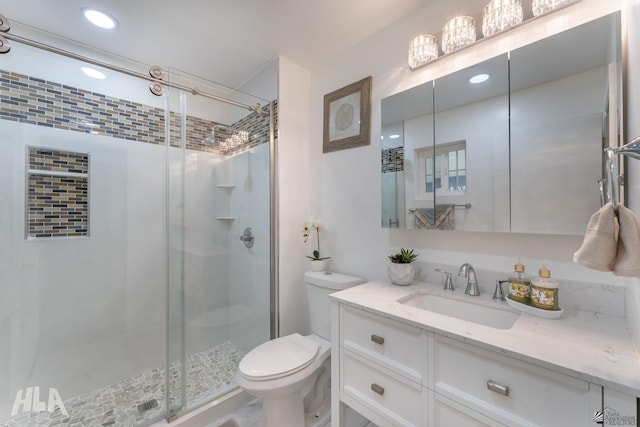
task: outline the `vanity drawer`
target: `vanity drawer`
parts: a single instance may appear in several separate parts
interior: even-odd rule
[[[383,369],[364,358],[343,348],[341,360],[341,385],[342,399],[361,412],[383,426],[378,417],[386,421],[390,426],[422,426],[422,390],[421,386],[401,376]],[[365,412],[372,411],[374,416]],[[350,403],[349,398],[356,401]]]
[[[341,346],[419,384],[422,383],[421,367],[424,353],[421,337],[421,329],[385,318],[365,311],[343,306],[341,310]]]
[[[434,381],[433,388],[436,393],[459,402],[472,409],[509,426],[547,426],[556,425],[566,427],[574,426],[581,427],[592,424],[593,411],[599,408],[602,394],[602,388],[589,383],[563,374],[539,367],[447,338],[439,336],[434,336]]]

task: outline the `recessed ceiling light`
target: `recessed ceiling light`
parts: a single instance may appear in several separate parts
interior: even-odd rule
[[[81,71],[86,75],[92,78],[101,80],[106,78],[105,74],[99,71],[89,67],[81,67]]]
[[[486,73],[481,73],[471,77],[468,79],[469,83],[474,84],[478,84],[487,81],[490,77],[490,75]]]
[[[391,139],[396,139],[400,137],[400,135],[398,134],[393,134],[388,137]]]
[[[113,29],[117,26],[117,22],[115,18],[109,15],[99,11],[92,9],[83,9],[82,11],[85,18],[94,25],[104,29]]]

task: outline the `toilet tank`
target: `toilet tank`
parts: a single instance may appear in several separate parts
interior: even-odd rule
[[[331,308],[330,303],[329,294],[363,283],[363,279],[342,274],[327,272],[305,272],[304,279],[306,284],[310,313],[310,318],[311,332],[323,338],[330,341],[330,322],[331,318],[330,313]]]

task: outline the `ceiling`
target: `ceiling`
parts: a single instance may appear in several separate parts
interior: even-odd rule
[[[238,88],[278,56],[283,56],[310,70],[333,59],[373,34],[404,16],[428,5],[446,2],[448,0],[181,0],[177,2],[165,0],[0,0],[0,13],[12,23],[24,24],[128,58],[150,65],[158,65],[163,68],[174,67],[232,88]],[[108,31],[94,27],[84,20],[80,10],[85,7],[92,7],[114,15],[119,23],[117,30]],[[468,3],[477,9],[478,0],[460,0],[455,3]],[[14,33],[21,36],[14,24]]]

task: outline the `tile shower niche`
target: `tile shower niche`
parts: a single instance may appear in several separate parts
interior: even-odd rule
[[[89,235],[89,154],[83,153],[71,152],[38,147],[27,147],[27,175],[26,228],[25,233],[27,239],[52,238],[85,237]]]

